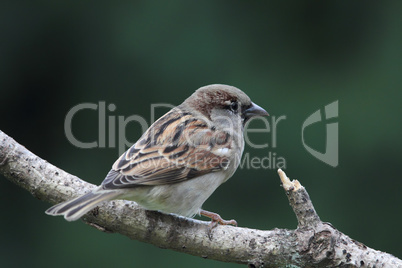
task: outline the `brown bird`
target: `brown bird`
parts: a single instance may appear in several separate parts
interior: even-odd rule
[[[198,214],[211,218],[211,224],[237,224],[235,220],[225,221],[218,214],[203,210],[201,206],[218,187],[232,176],[238,167],[244,148],[243,132],[245,123],[252,117],[269,115],[266,111],[251,101],[247,95],[236,87],[218,84],[214,84],[200,88],[196,91],[180,105],[172,109],[156,121],[133,146],[120,156],[100,186],[91,192],[71,200],[55,205],[45,212],[50,215],[63,215],[67,221],[75,221],[102,202],[115,199],[124,199],[134,201],[146,209],[192,217]]]

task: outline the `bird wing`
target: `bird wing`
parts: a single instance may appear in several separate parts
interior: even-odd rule
[[[135,144],[124,153],[114,164],[111,170],[103,182],[102,185],[104,189],[115,189],[136,187],[140,185],[162,185],[175,183],[190,179],[212,172],[216,172],[227,168],[230,163],[229,156],[232,155],[230,134],[226,132],[217,130],[213,127],[209,127],[205,120],[195,118],[193,115],[178,108],[174,108],[154,123]]]

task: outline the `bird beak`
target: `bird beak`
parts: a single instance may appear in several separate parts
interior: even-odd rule
[[[251,107],[247,109],[243,112],[245,120],[246,121],[250,119],[251,118],[258,116],[269,116],[269,115],[263,108],[252,102],[252,103]]]

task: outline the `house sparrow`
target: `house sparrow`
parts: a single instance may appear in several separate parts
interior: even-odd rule
[[[226,85],[215,84],[199,88],[180,105],[174,108],[156,121],[133,146],[120,156],[100,186],[91,192],[71,200],[55,205],[45,212],[50,215],[63,215],[67,221],[75,221],[102,202],[115,199],[124,199],[134,201],[146,209],[192,217],[198,214],[211,218],[211,224],[237,224],[235,220],[225,221],[218,214],[200,209],[206,200],[221,184],[229,179],[235,172],[240,162],[244,147],[243,131],[245,123],[252,117],[269,115],[266,111],[251,101],[247,95],[237,88]]]

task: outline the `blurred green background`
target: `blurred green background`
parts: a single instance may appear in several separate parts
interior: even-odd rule
[[[287,176],[299,179],[307,189],[322,220],[327,221],[346,234],[370,247],[402,257],[401,208],[402,166],[400,162],[402,150],[401,100],[402,94],[402,1],[390,1],[198,1],[89,1],[76,3],[57,1],[2,1],[0,5],[0,129],[39,156],[61,168],[94,184],[99,184],[118,156],[118,147],[81,149],[72,145],[65,136],[64,119],[69,110],[80,103],[104,103],[117,105],[114,112],[107,111],[106,117],[141,115],[150,122],[150,104],[161,103],[179,104],[200,86],[215,83],[224,83],[239,87],[274,117],[287,116],[278,124],[276,148],[271,143],[273,133],[253,133],[250,137],[254,143],[269,143],[269,148],[262,149],[244,148],[253,157],[265,157],[270,152],[285,159]],[[64,219],[46,216],[43,211],[51,205],[35,199],[28,193],[2,177],[0,181],[1,220],[0,265],[4,267],[35,267],[108,266],[129,267],[138,266],[175,267],[179,265],[197,267],[235,267],[239,265],[221,263],[179,253],[131,240],[120,235],[102,233],[80,222],[68,223]],[[275,166],[268,169],[241,169],[204,204],[204,208],[220,213],[223,218],[235,218],[240,226],[259,229],[296,228],[297,222],[280,185]],[[331,121],[339,123],[339,166],[334,168],[316,159],[306,151],[301,140],[301,126],[309,115],[335,100],[339,100],[339,117]],[[74,117],[72,127],[74,135],[81,141],[96,141],[98,134],[98,116],[96,111],[86,110]],[[305,133],[307,145],[323,152],[325,148],[325,121],[310,127]],[[123,134],[133,143],[142,135],[139,123],[128,124]],[[250,124],[255,128],[264,126],[257,120]],[[159,109],[158,116],[167,110]]]

